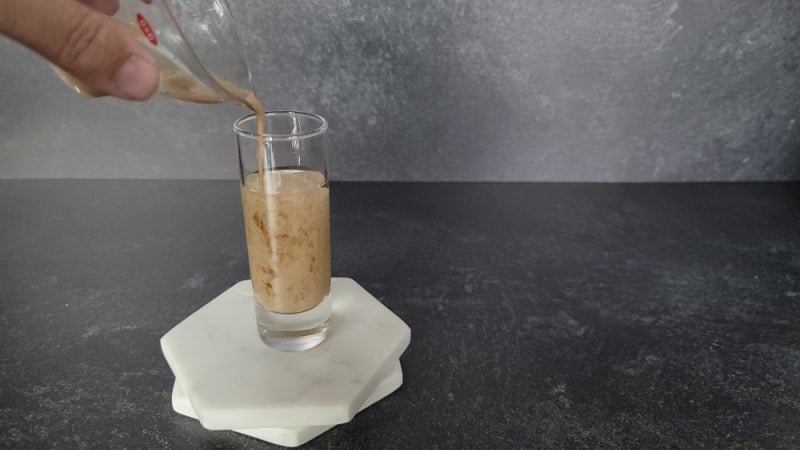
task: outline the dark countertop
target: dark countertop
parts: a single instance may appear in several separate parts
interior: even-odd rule
[[[552,184],[416,184],[334,183],[332,187],[333,275],[353,277],[412,327],[412,343],[402,358],[405,380],[401,390],[308,444],[311,448],[673,447],[800,448],[800,184],[688,184],[684,185]],[[237,281],[248,277],[237,182],[223,181],[0,181],[0,448],[270,448],[268,444],[231,432],[211,432],[171,410],[170,399],[173,378],[157,342],[172,326]]]

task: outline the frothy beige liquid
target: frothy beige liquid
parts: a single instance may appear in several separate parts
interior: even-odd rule
[[[253,92],[243,89],[228,81],[217,79],[219,86],[238,102],[252,110],[256,114],[258,141],[258,172],[247,175],[241,189],[242,203],[251,279],[256,300],[268,310],[279,313],[298,313],[312,309],[321,303],[329,293],[331,276],[330,265],[329,191],[323,174],[315,171],[282,170],[265,171],[264,158],[265,110]],[[166,73],[162,72],[162,90],[173,97],[194,102],[215,103],[218,95],[199,80],[187,72]]]
[[[297,313],[312,309],[321,303],[329,293],[331,276],[330,259],[329,191],[323,173],[307,170],[276,170],[247,176],[241,190],[249,263],[255,298],[268,310],[280,313]]]
[[[241,190],[250,271],[255,298],[268,310],[280,313],[297,313],[312,309],[321,303],[330,291],[331,274],[330,267],[329,191],[324,175],[318,171],[289,170],[265,171],[264,158],[265,110],[253,92],[239,87],[227,80],[215,79],[216,83],[233,99],[254,112],[257,119],[258,147],[258,172],[247,176]],[[225,100],[220,94],[170,58],[166,53],[153,51],[153,55],[161,73],[160,92],[177,99],[198,103],[219,103]],[[64,79],[84,95],[97,96],[96,92],[68,74],[57,69]],[[124,31],[134,37],[141,38],[141,32],[136,25],[120,24]]]

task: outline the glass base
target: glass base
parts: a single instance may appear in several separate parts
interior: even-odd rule
[[[256,324],[260,339],[271,348],[281,351],[292,352],[307,350],[317,346],[325,340],[329,328],[331,308],[329,295],[319,305],[310,310],[294,314],[284,314],[272,312],[263,307],[259,302],[255,301]]]

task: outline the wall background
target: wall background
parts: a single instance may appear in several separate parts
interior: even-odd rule
[[[344,0],[238,0],[230,2],[242,25],[260,30],[244,39],[254,67],[254,87],[270,109],[306,109],[327,116],[332,126],[332,178],[338,180],[668,181],[703,180],[800,180],[800,2],[793,0],[386,0],[379,3]],[[0,178],[236,178],[236,162],[230,123],[244,111],[232,105],[202,106],[157,99],[144,104],[82,98],[67,90],[39,57],[0,37]]]

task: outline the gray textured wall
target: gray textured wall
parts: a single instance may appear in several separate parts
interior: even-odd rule
[[[596,180],[603,181],[800,179],[800,2],[793,0],[394,0],[361,3],[348,0],[236,0],[232,5],[243,25],[259,30],[245,39],[253,63],[256,89],[269,108],[298,108],[319,112],[331,120],[334,179],[405,180]],[[44,62],[13,43],[1,39],[0,178],[40,177],[235,178],[236,166],[229,125],[242,111],[232,105],[200,106],[158,99],[143,105],[82,98],[63,88]]]

